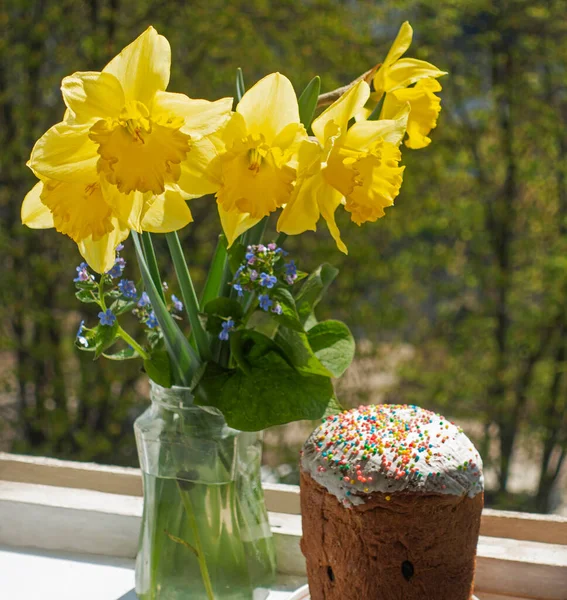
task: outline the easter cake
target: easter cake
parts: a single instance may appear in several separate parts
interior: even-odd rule
[[[433,412],[409,405],[373,405],[364,406],[329,417],[313,432],[304,445],[301,458],[301,506],[303,518],[302,550],[306,558],[311,600],[468,600],[472,598],[476,551],[483,500],[482,460],[471,442],[459,427]]]

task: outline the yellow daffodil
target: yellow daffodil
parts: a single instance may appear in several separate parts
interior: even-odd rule
[[[324,218],[340,250],[347,253],[347,249],[340,237],[334,214],[340,203],[351,215],[351,220],[359,225],[368,221],[375,221],[384,215],[384,209],[392,204],[400,189],[404,167],[399,166],[401,156],[399,145],[406,131],[409,107],[405,107],[394,119],[358,122],[348,128],[349,121],[365,106],[371,90],[365,81],[360,81],[349,90],[314,121],[312,127],[315,137],[301,143],[298,152],[297,182],[290,200],[285,207],[278,221],[278,230],[290,234],[298,234],[308,230],[315,230],[320,216]]]
[[[411,45],[414,30],[406,21],[401,27],[397,36],[384,61],[380,66],[373,78],[374,91],[364,109],[357,115],[358,119],[367,118],[383,97],[384,101],[380,116],[381,119],[391,119],[409,102],[411,109],[408,119],[408,138],[404,144],[413,149],[423,148],[430,143],[429,132],[436,127],[438,115],[440,111],[440,98],[434,94],[442,89],[436,79],[446,74],[430,63],[422,60],[402,57]]]
[[[30,228],[38,229],[55,228],[60,232],[69,235],[77,243],[80,253],[95,271],[101,273],[109,270],[114,263],[116,246],[128,237],[129,229],[115,217],[101,198],[100,185],[96,178],[89,184],[80,184],[50,180],[38,182],[26,196],[22,204],[21,213],[22,222]],[[68,210],[68,206],[76,203],[80,204],[86,209],[79,218],[78,211]]]
[[[169,81],[171,53],[168,41],[150,27],[106,66],[102,72],[77,72],[62,81],[62,92],[67,109],[64,120],[53,127],[36,142],[28,165],[42,181],[41,191],[28,195],[27,204],[42,203],[52,212],[54,227],[80,244],[89,238],[94,242],[121,236],[112,233],[118,225],[139,231],[166,232],[182,228],[193,220],[186,200],[201,194],[191,187],[192,180],[183,175],[194,163],[200,165],[209,156],[201,150],[207,138],[225,124],[231,115],[232,98],[227,98],[214,102],[191,99],[184,95],[165,91]],[[25,211],[29,215],[40,214],[40,206]],[[103,270],[112,266],[110,259],[103,266]],[[92,245],[87,244],[84,249],[87,254]],[[97,270],[88,255],[84,257]],[[34,226],[30,216],[27,224]]]
[[[180,185],[198,186],[203,193],[216,192],[217,202],[223,228],[230,245],[241,234],[287,202],[292,194],[295,171],[289,164],[296,150],[298,142],[307,137],[304,129],[300,122],[297,99],[291,83],[286,77],[277,72],[263,78],[244,94],[229,122],[220,135],[210,137],[199,146],[202,157],[207,157],[200,166],[194,165],[187,169],[181,178]]]

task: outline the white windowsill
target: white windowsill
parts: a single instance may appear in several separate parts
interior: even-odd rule
[[[134,588],[134,560],[112,557],[104,557],[85,554],[81,555],[50,552],[26,549],[17,549],[0,546],[0,597],[4,600],[137,600]],[[288,600],[292,592],[304,583],[303,578],[280,575],[268,600]]]
[[[134,559],[142,510],[141,481],[139,470],[108,467],[0,454],[0,600],[7,600],[119,600],[134,600]],[[479,600],[567,600],[567,518],[485,510],[483,514],[477,561],[476,592]],[[276,544],[280,590],[272,593],[269,600],[286,600],[285,587],[296,589],[305,579],[305,563],[300,551],[301,523],[298,488],[291,486],[265,484],[266,500]],[[49,585],[56,585],[57,595],[50,595]],[[71,587],[75,582],[82,583],[82,589]],[[37,585],[37,592],[27,587]]]

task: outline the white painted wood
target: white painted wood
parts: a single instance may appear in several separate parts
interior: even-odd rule
[[[481,536],[479,540],[476,576],[476,583],[480,599],[484,600],[481,592],[542,600],[567,600],[567,546]]]
[[[0,544],[16,547],[29,547],[59,551],[131,558],[135,555],[142,508],[142,498],[86,490],[0,481]],[[482,536],[479,543],[477,567],[477,588],[481,600],[483,591],[497,596],[506,594],[520,598],[536,598],[542,600],[565,600],[567,596],[567,547],[556,545],[488,537]],[[305,563],[299,548],[301,529],[301,516],[270,512],[270,521],[275,538],[279,568],[282,573],[304,575]]]
[[[107,466],[90,463],[83,463],[38,457],[34,457],[0,453],[0,480],[90,490],[138,497],[142,496],[142,484],[139,469]],[[481,535],[556,544],[567,544],[567,518],[554,515],[540,515],[525,513],[484,509],[481,524]],[[267,508],[270,512],[300,515],[299,488],[296,486],[264,483]]]
[[[135,557],[142,512],[142,499],[93,491],[0,481],[0,543],[8,546],[32,548],[55,551],[85,553],[126,558]]]
[[[135,554],[142,510],[142,488],[139,470],[30,457],[0,454],[0,544],[77,553],[87,553],[131,559]],[[483,513],[477,565],[477,587],[480,600],[517,600],[527,598],[546,600],[567,600],[567,518],[488,510]],[[275,538],[280,573],[304,575],[305,562],[299,548],[301,529],[299,490],[296,486],[265,484],[266,501]]]
[[[127,559],[107,558],[88,555],[73,555],[25,550],[16,550],[0,547],[0,599],[5,600],[136,600],[134,589],[134,561]],[[280,576],[267,600],[288,600],[293,591],[303,584],[304,580]]]
[[[271,528],[274,535],[276,550],[278,572],[285,574],[299,574],[304,575],[306,572],[306,565],[304,557],[300,549],[300,541],[302,533],[301,522],[301,517],[298,515],[290,515],[270,512],[269,515]]]
[[[567,518],[556,515],[546,515],[487,509],[483,510],[481,525],[481,534],[489,537],[512,538],[518,540],[525,540],[546,543],[567,545]]]
[[[61,460],[49,458],[9,454],[0,452],[0,480],[28,483],[33,483],[60,487],[84,489],[131,496],[142,496],[143,492],[140,470],[135,468],[128,468]]]

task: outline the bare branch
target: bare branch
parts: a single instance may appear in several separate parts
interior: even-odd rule
[[[318,108],[330,105],[337,100],[353,86],[360,81],[365,80],[369,85],[382,63],[380,63],[361,75],[350,83],[346,85],[326,93],[319,95],[317,105]]]

